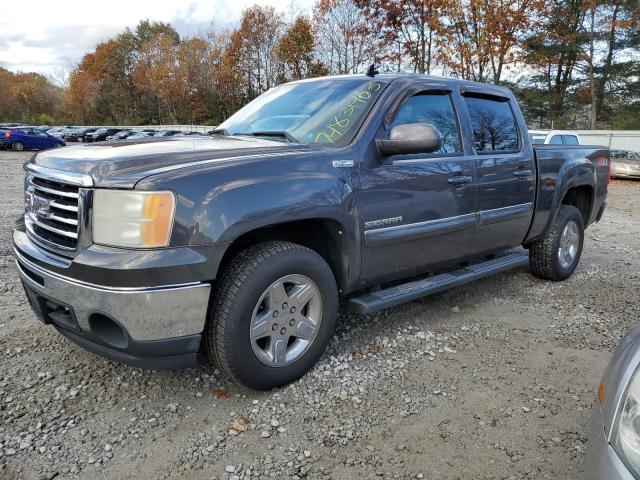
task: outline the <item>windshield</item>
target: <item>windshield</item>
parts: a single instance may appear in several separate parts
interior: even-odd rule
[[[344,146],[350,142],[363,118],[384,88],[386,83],[369,79],[360,78],[354,79],[309,81],[284,85],[271,89],[245,106],[220,125],[217,130],[230,135],[264,135],[273,140],[291,141],[306,144],[320,144],[330,146]]]

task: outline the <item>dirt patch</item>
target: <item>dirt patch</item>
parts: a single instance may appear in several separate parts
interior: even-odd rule
[[[215,367],[204,366],[186,372],[151,372],[118,365],[87,353],[35,319],[22,292],[11,253],[11,229],[23,206],[22,164],[30,155],[0,151],[0,414],[0,478],[52,478],[145,479],[168,478],[222,479],[258,477],[301,478],[574,479],[582,476],[588,419],[597,383],[612,349],[639,315],[640,267],[640,193],[635,182],[614,182],[610,188],[609,205],[602,221],[588,230],[583,257],[575,276],[563,283],[540,281],[523,268],[371,316],[342,315],[337,332],[326,354],[311,372],[293,385],[266,393],[255,393],[221,381]]]

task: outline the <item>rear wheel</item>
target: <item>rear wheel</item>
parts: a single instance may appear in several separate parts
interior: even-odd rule
[[[533,244],[530,248],[529,256],[532,272],[539,277],[556,281],[563,280],[571,276],[579,263],[584,241],[584,224],[582,215],[578,209],[570,205],[561,205],[545,238]]]
[[[334,332],[338,306],[337,289],[333,273],[323,258],[310,249],[289,242],[267,242],[245,250],[233,259],[221,274],[205,333],[205,349],[208,356],[233,380],[253,389],[265,390],[286,384],[302,376],[317,362]]]
[[[15,151],[22,151],[24,148],[24,146],[22,142],[14,142],[12,145],[12,149]]]

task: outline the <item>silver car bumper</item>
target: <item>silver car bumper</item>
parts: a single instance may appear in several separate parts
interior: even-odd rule
[[[636,480],[629,471],[618,455],[608,442],[605,436],[603,425],[602,417],[599,405],[596,403],[593,407],[593,412],[590,423],[589,440],[585,462],[585,479],[590,480]]]

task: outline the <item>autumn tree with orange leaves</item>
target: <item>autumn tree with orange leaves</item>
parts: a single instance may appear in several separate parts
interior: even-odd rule
[[[276,49],[276,56],[280,66],[279,78],[282,82],[293,80],[297,80],[324,75],[328,74],[328,70],[320,61],[316,59],[316,39],[312,30],[311,22],[306,17],[297,17],[291,25],[286,30],[278,42]]]
[[[377,58],[391,61],[391,65],[397,65],[397,70],[401,70],[405,59],[413,72],[430,74],[435,61],[436,43],[444,32],[446,26],[442,19],[449,4],[447,0],[355,0],[355,2],[367,17],[371,31],[377,35],[380,43],[388,47],[377,52]]]
[[[0,121],[12,121],[134,125],[138,124],[197,123],[218,124],[255,97],[284,82],[329,74],[362,74],[374,62],[380,71],[435,74],[511,86],[531,127],[640,128],[640,10],[638,0],[319,0],[309,13],[295,7],[286,15],[270,7],[255,5],[244,10],[237,25],[196,36],[181,37],[170,24],[145,20],[87,52],[73,71],[65,88],[57,87],[45,76],[29,73],[12,73],[0,68]]]
[[[484,82],[500,83],[505,70],[522,59],[522,50],[526,36],[540,26],[540,20],[545,8],[544,0],[447,0],[446,12],[448,21],[447,28],[442,30],[438,43],[438,60],[456,76],[466,79]]]

